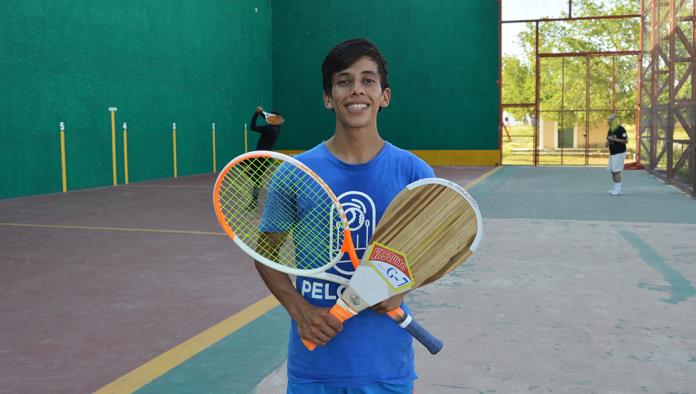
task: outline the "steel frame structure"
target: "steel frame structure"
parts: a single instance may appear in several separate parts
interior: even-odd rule
[[[696,14],[696,0],[641,0],[640,62],[641,66],[639,87],[640,113],[638,129],[640,144],[640,155],[648,171],[664,181],[674,185],[696,197]],[[676,127],[684,130],[687,138],[680,138],[675,133]]]
[[[589,130],[589,112],[593,110],[589,109],[589,89],[590,73],[589,58],[599,56],[614,56],[633,55],[637,56],[637,71],[640,66],[640,50],[624,51],[594,51],[563,53],[539,53],[539,29],[540,23],[568,22],[584,20],[604,20],[634,18],[640,18],[642,14],[610,15],[604,15],[580,17],[573,17],[573,0],[568,0],[568,16],[560,18],[523,19],[500,21],[502,31],[502,24],[511,23],[534,23],[535,29],[535,73],[535,99],[533,103],[502,103],[502,61],[500,69],[500,91],[501,102],[499,110],[499,143],[502,148],[503,142],[502,138],[503,128],[503,109],[519,107],[533,108],[534,114],[533,149],[533,156],[532,161],[534,166],[539,166],[539,122],[541,111],[540,71],[542,58],[557,57],[586,57],[586,73],[585,78],[586,90],[585,127]],[[588,134],[585,138],[585,165],[588,164],[589,153]],[[612,75],[612,111],[616,110],[614,100],[614,79]],[[638,128],[640,123],[640,109],[637,101],[636,105]],[[501,39],[500,48],[500,56],[502,60],[502,35],[500,34]],[[636,142],[636,152],[640,152],[640,143]],[[502,10],[502,1],[498,0],[500,4]],[[501,148],[501,163],[503,162]],[[640,100],[639,93],[636,101]],[[559,112],[564,111],[560,108]]]

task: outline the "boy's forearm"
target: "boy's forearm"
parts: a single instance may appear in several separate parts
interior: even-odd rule
[[[255,262],[256,268],[267,287],[283,306],[287,311],[290,316],[294,319],[300,311],[302,305],[307,302],[297,291],[290,278],[287,274],[272,269],[260,263]]]

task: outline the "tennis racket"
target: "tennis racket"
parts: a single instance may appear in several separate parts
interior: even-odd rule
[[[440,178],[426,178],[412,183],[396,196],[386,210],[376,228],[369,245],[347,288],[331,310],[331,314],[343,322],[362,311],[395,295],[420,287],[441,278],[463,263],[477,247],[483,234],[481,213],[476,202],[465,189],[454,183]],[[310,351],[317,346],[306,340],[302,341]]]
[[[262,112],[267,123],[271,125],[280,125],[284,122],[284,118],[280,115],[263,111]]]
[[[359,263],[352,240],[346,215],[338,199],[327,185],[310,169],[296,159],[276,152],[266,151],[252,151],[235,158],[222,169],[215,183],[213,197],[213,204],[219,223],[228,236],[246,253],[255,260],[273,269],[292,275],[317,278],[347,286],[348,278],[327,273],[347,253],[355,268]],[[442,342],[433,336],[400,307],[386,313],[390,317],[435,355],[442,347]]]

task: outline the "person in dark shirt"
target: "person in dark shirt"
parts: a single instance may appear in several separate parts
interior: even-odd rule
[[[624,167],[624,163],[626,151],[626,145],[628,140],[625,128],[621,124],[621,118],[615,114],[612,114],[608,117],[609,129],[605,146],[609,147],[610,151],[610,156],[608,166],[608,170],[612,175],[613,185],[612,189],[608,191],[609,195],[614,196],[620,196],[622,193],[622,172]]]
[[[277,124],[270,123],[268,118],[266,118],[267,125],[257,125],[256,122],[259,115],[264,111],[263,107],[258,106],[250,122],[250,129],[261,134],[256,146],[256,150],[272,150],[280,133],[280,126],[284,123],[284,119],[281,114],[275,111],[271,112]],[[263,158],[257,158],[246,170],[252,179],[256,179],[259,183],[262,177],[257,175],[252,176],[250,172],[257,172],[261,174],[266,171],[269,163],[267,159]],[[259,185],[257,183],[252,190],[252,198],[247,208],[250,211],[255,210],[258,206]]]
[[[281,126],[284,121],[280,113],[273,111],[271,113],[278,116],[281,120],[280,124],[276,125],[268,123],[265,125],[257,125],[256,123],[258,116],[265,110],[260,106],[258,106],[250,122],[250,129],[261,134],[256,146],[256,150],[272,150],[279,135]]]

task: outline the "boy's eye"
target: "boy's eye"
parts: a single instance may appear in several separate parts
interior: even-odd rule
[[[344,86],[348,85],[349,81],[347,80],[339,80],[335,83],[339,86]]]
[[[368,85],[373,84],[376,82],[374,79],[366,79],[362,82]]]

